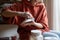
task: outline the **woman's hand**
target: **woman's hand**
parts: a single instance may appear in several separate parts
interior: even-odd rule
[[[28,19],[24,21],[20,24],[22,27],[31,26],[32,26],[32,25],[39,29],[44,27],[43,26],[41,23],[38,23],[36,22],[32,19]]]
[[[35,23],[34,19],[28,19],[24,21],[20,24],[23,28],[24,27],[34,25]]]
[[[27,16],[26,20],[21,23],[20,25],[23,27],[30,26],[30,25],[34,25],[35,21],[34,22],[34,18],[31,13],[27,12],[24,14]]]

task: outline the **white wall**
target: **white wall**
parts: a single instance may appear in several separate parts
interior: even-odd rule
[[[59,4],[60,0],[53,0],[53,30],[60,31],[60,26],[59,28],[60,24],[58,23],[60,23],[59,19],[60,19],[59,15],[60,17],[59,9],[60,11],[60,5]]]
[[[59,23],[59,32],[60,30],[60,0],[58,0],[58,17],[59,21],[58,19]]]
[[[57,30],[55,31],[60,31],[60,0],[47,0],[46,4],[47,4],[46,8],[47,6],[48,17],[49,25],[50,29]]]
[[[47,10],[48,14],[49,24],[50,28],[57,31],[60,31],[60,0],[47,0]]]

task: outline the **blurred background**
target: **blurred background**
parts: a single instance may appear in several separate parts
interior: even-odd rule
[[[60,30],[60,0],[41,0],[43,1],[45,5],[47,10],[48,16],[49,27],[51,30],[55,30],[59,32]],[[10,2],[9,1],[9,0],[0,0],[0,4],[5,2],[6,1]],[[1,16],[0,15],[0,20],[1,20]],[[1,25],[0,28],[3,26],[0,24]],[[13,0],[10,0],[11,1]],[[9,25],[8,24],[8,26],[9,26]],[[0,22],[1,22],[1,21],[0,21]]]

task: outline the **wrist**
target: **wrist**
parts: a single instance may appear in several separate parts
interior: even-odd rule
[[[43,25],[40,23],[34,22],[34,26],[35,26],[39,28],[43,28]]]

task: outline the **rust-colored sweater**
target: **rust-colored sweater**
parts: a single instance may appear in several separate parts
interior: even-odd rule
[[[11,6],[5,9],[9,9],[13,11],[17,11],[24,12],[28,11],[32,14],[35,19],[35,22],[40,23],[43,25],[43,28],[39,30],[45,31],[49,31],[48,22],[47,14],[46,9],[44,3],[38,3],[34,6],[33,6],[28,2],[25,1],[21,3],[17,2],[15,3]],[[16,16],[12,18],[3,17],[4,21],[9,24],[17,24],[18,26],[18,33],[21,35],[19,35],[21,40],[29,40],[29,36],[31,32],[31,30],[40,29],[34,26],[27,26],[24,28],[21,26],[20,25],[21,22],[24,21],[25,18],[18,16]]]

